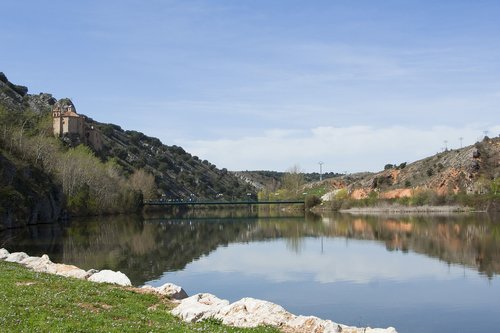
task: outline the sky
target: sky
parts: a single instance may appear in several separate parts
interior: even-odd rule
[[[188,1],[162,0],[13,1],[0,0],[0,68],[12,82],[30,87],[30,93],[49,92],[57,98],[71,97],[79,112],[101,122],[111,123],[158,138],[166,145],[179,145],[192,154],[230,170],[286,170],[296,165],[306,172],[319,171],[319,161],[323,162],[323,172],[379,171],[388,163],[412,162],[449,148],[472,144],[486,135],[492,137],[500,135],[500,1],[494,0],[356,0],[299,1],[291,0]]]

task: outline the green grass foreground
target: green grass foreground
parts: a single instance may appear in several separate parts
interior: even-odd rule
[[[253,329],[244,329],[225,326],[214,320],[210,320],[195,324],[188,324],[183,322],[169,313],[173,306],[169,300],[152,294],[140,294],[122,287],[108,284],[101,284],[43,273],[36,273],[17,264],[0,261],[0,331],[5,332],[229,332],[246,332],[251,333],[278,332],[275,328],[261,327]]]

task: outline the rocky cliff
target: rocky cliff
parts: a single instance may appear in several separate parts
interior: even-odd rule
[[[0,222],[0,229],[15,227],[43,222],[55,222],[60,216],[63,201],[61,190],[52,181],[49,176],[38,169],[28,165],[24,165],[11,157],[10,159],[0,153]]]

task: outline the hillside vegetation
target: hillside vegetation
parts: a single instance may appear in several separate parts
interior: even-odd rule
[[[382,203],[395,203],[407,206],[434,205],[457,205],[497,211],[500,207],[499,203],[500,195],[500,137],[492,138],[485,137],[482,141],[460,149],[448,150],[412,163],[387,164],[381,172],[348,175],[325,181],[321,183],[307,184],[311,188],[321,189],[325,193],[322,200],[331,202],[335,209],[348,208],[352,206],[370,206]]]
[[[368,172],[345,175],[327,173],[323,175],[323,180],[319,181],[319,174],[304,174],[296,167],[282,173],[270,171],[251,171],[237,172],[238,176],[259,189],[259,198],[263,200],[276,200],[289,198],[306,199],[306,207],[311,207],[322,202],[329,202],[322,208],[336,210],[357,207],[386,205],[417,206],[429,205],[434,206],[451,205],[493,211],[500,211],[500,137],[492,138],[485,137],[482,141],[460,149],[447,150],[412,163],[386,164],[383,171],[375,173]]]
[[[28,88],[10,83],[4,74],[0,74],[0,228],[56,220],[66,211],[71,215],[80,215],[127,212],[135,211],[141,207],[144,198],[158,198],[184,200],[200,198],[242,198],[254,193],[252,187],[224,169],[220,170],[214,165],[184,151],[181,147],[164,145],[156,138],[149,137],[140,132],[123,130],[117,125],[103,124],[86,117],[87,124],[97,131],[102,139],[102,147],[97,148],[80,144],[81,138],[68,137],[58,138],[53,136],[51,111],[54,106],[73,105],[69,99],[56,100],[51,94],[29,95]]]

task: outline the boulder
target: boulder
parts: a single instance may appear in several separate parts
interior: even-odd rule
[[[48,256],[45,254],[41,257],[28,257],[22,260],[20,263],[28,268],[35,270],[33,271],[42,272],[47,272],[47,266],[53,264],[50,260]]]
[[[85,279],[90,275],[87,272],[73,265],[58,264],[51,262],[48,256],[45,254],[41,257],[29,257],[24,259],[20,263],[29,268],[37,272],[41,272],[45,273],[54,274],[67,277],[71,277],[81,279]]]
[[[77,267],[73,265],[57,264],[53,264],[52,268],[54,271],[53,275],[54,274],[66,277],[70,277],[80,279],[85,279],[89,277],[89,276],[86,271]]]
[[[145,289],[149,290],[168,297],[175,300],[181,300],[187,298],[188,296],[187,294],[182,287],[176,285],[171,283],[165,283],[165,284],[159,287],[155,287],[148,285],[143,286],[142,288]]]
[[[124,274],[119,271],[117,272],[109,270],[103,270],[93,274],[88,278],[89,281],[101,283],[110,283],[117,284],[123,286],[131,286],[131,282],[129,278]]]
[[[20,263],[23,260],[29,257],[26,253],[22,252],[16,252],[9,254],[5,260],[5,261],[10,262]]]
[[[181,300],[179,305],[171,311],[172,314],[179,317],[186,322],[195,322],[216,317],[216,316],[222,308],[229,305],[229,301],[220,299],[211,294],[205,293],[200,293]]]
[[[253,327],[267,325],[277,327],[282,326],[286,323],[296,317],[280,306],[276,304],[267,301],[259,300],[252,298],[244,298],[221,309],[214,318],[221,319],[224,324],[239,327]]]
[[[352,327],[336,323],[330,320],[325,320],[312,316],[294,316],[295,318],[285,324],[283,328],[285,332],[291,331],[297,333],[340,333],[338,332],[347,333],[397,333],[393,326],[386,329],[378,328],[373,329],[369,327],[364,328]]]
[[[6,259],[9,255],[10,254],[5,248],[1,248],[0,251],[0,260],[2,260]]]
[[[323,320],[319,318],[312,316],[293,316],[295,317],[284,325],[285,331],[292,331],[298,333],[325,333],[350,332],[348,326],[338,324],[333,322],[329,320]]]

